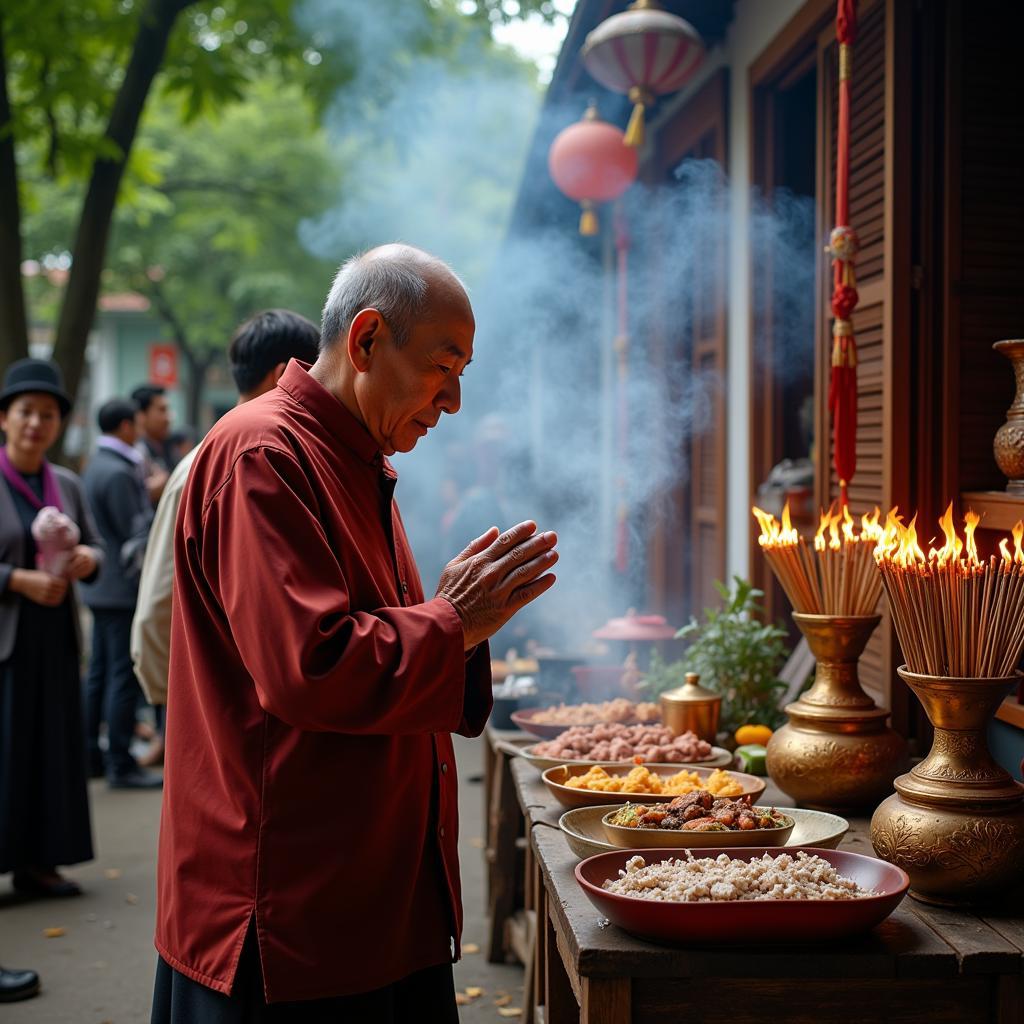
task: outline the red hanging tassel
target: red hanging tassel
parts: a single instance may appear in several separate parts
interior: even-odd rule
[[[831,306],[834,318],[829,407],[833,420],[833,460],[840,484],[840,503],[844,507],[848,506],[848,486],[856,470],[857,390],[857,358],[852,316],[858,300],[855,278],[854,263],[858,248],[857,234],[848,225],[848,193],[850,150],[850,92],[852,69],[852,45],[856,36],[856,0],[837,0],[836,36],[839,43],[839,99],[838,108],[835,217],[837,226],[832,231],[828,248],[833,260],[834,282]]]

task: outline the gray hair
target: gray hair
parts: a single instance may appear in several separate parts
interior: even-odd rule
[[[413,321],[423,313],[427,304],[428,284],[427,273],[440,271],[455,276],[441,260],[413,247],[396,245],[368,251],[354,256],[344,262],[336,275],[322,312],[320,348],[322,352],[347,332],[355,316],[363,309],[373,308],[379,312],[390,329],[395,345],[400,347],[407,342]]]

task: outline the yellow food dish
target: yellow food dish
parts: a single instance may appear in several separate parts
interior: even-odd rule
[[[601,766],[593,766],[586,774],[569,777],[565,783],[566,787],[596,791],[647,794],[680,795],[703,789],[718,797],[735,797],[743,792],[742,784],[726,771],[717,768],[703,781],[697,772],[683,770],[671,776],[664,777],[653,772],[643,765],[637,765],[626,776],[610,774]]]

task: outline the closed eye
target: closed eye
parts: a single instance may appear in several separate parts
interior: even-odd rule
[[[435,364],[436,368],[441,371],[442,374],[447,375],[453,371],[454,367],[441,364]],[[461,371],[458,375],[461,379],[464,375],[464,371]]]

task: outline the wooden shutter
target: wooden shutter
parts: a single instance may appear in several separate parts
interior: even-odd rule
[[[668,258],[653,254],[650,280],[659,282],[653,358],[663,364],[688,365],[694,374],[719,383],[701,391],[710,406],[699,418],[701,429],[687,437],[663,437],[658,442],[683,447],[689,474],[668,498],[665,514],[655,523],[649,550],[649,587],[652,607],[661,608],[675,620],[720,602],[713,583],[725,579],[726,465],[726,217],[711,219],[718,227],[708,229],[708,237],[693,238],[693,250],[701,253],[687,279],[681,279]],[[713,160],[726,171],[726,118],[727,80],[724,72],[715,75],[674,118],[662,127],[656,140],[656,157],[645,171],[645,179],[662,187],[677,187],[673,172],[686,159]],[[677,328],[680,320],[690,324],[685,337]],[[728,201],[723,188],[722,203]]]

